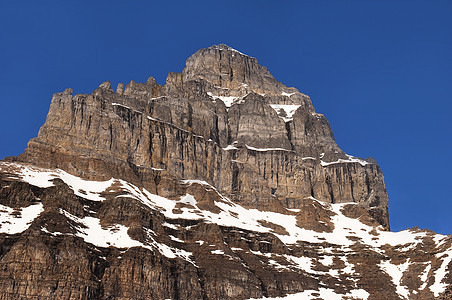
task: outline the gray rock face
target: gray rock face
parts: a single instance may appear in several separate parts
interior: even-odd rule
[[[186,82],[199,79],[205,80],[217,87],[238,90],[247,90],[251,89],[255,92],[266,92],[275,91],[277,92],[286,87],[276,80],[265,67],[258,64],[257,59],[243,54],[223,44],[210,47],[205,49],[201,49],[194,54],[187,60],[186,65],[182,73],[182,80]]]
[[[108,82],[103,83],[91,95],[73,94],[70,90],[54,95],[46,122],[42,127],[37,138],[31,140],[25,152],[18,160],[38,163],[50,167],[57,167],[91,178],[114,176],[127,179],[139,184],[157,189],[154,178],[158,172],[169,178],[205,180],[236,201],[248,206],[277,211],[283,207],[296,208],[302,199],[312,196],[323,201],[335,203],[348,202],[360,203],[373,214],[382,225],[388,228],[387,197],[382,173],[376,164],[349,157],[337,146],[327,118],[315,112],[309,97],[279,82],[255,59],[223,45],[200,50],[190,57],[182,73],[170,73],[164,86],[159,86],[151,76],[146,83],[131,82],[124,87],[120,84],[115,93]]]
[[[288,137],[288,133],[284,122],[270,106],[264,102],[264,98],[257,94],[252,93],[243,98],[242,102],[232,106],[228,113],[228,122],[230,134],[228,137],[231,144],[234,141],[254,147],[261,148],[282,148],[288,150],[292,150],[292,146]]]
[[[328,299],[332,295],[346,299],[450,299],[452,292],[452,238],[413,228],[400,233],[389,232],[387,195],[381,170],[374,159],[363,160],[346,154],[338,147],[327,119],[315,111],[309,97],[279,82],[256,60],[222,44],[195,52],[181,73],[169,73],[165,85],[160,85],[151,77],[144,83],[117,84],[116,93],[109,82],[104,82],[90,94],[73,94],[72,88],[54,95],[45,124],[21,156],[0,163],[0,299],[242,299],[283,296],[296,293],[302,299]]]

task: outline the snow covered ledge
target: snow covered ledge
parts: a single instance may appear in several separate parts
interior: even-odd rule
[[[322,160],[320,162],[323,167],[324,167],[335,164],[344,163],[358,163],[364,166],[372,163],[369,162],[356,157],[346,154],[348,158],[349,159],[338,159],[337,161],[331,162],[326,162]],[[323,157],[321,154],[321,158]]]

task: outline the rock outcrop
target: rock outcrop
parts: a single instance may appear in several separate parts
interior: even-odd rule
[[[247,299],[297,294],[302,298],[419,299],[448,298],[451,292],[452,243],[450,237],[416,229],[395,233],[389,232],[388,201],[383,175],[375,160],[358,158],[345,154],[337,145],[327,118],[315,111],[309,97],[279,82],[254,59],[223,44],[198,51],[190,57],[182,73],[169,73],[165,85],[160,85],[151,77],[144,83],[119,84],[115,90],[105,81],[91,94],[73,94],[72,88],[54,95],[46,121],[23,154],[0,163],[0,299]]]
[[[54,95],[47,119],[36,138],[31,140],[24,154],[19,157],[19,161],[38,163],[43,166],[61,168],[88,178],[112,177],[125,179],[152,189],[158,189],[153,179],[157,176],[174,177],[178,179],[202,179],[217,187],[222,194],[249,207],[279,211],[281,207],[298,208],[298,203],[308,196],[332,203],[354,202],[363,205],[384,227],[388,228],[387,197],[383,177],[378,165],[347,156],[336,144],[329,124],[324,116],[315,112],[309,97],[276,81],[266,68],[259,65],[256,60],[224,45],[220,45],[200,50],[187,60],[187,65],[182,73],[170,73],[165,86],[159,86],[152,77],[144,84],[132,82],[114,92],[109,83],[104,81],[91,95],[73,95],[70,89]]]

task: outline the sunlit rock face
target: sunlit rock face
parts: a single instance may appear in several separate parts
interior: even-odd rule
[[[53,96],[46,122],[22,155],[0,163],[0,289],[0,299],[261,299],[286,296],[300,299],[449,299],[451,291],[452,246],[450,237],[416,229],[395,233],[389,231],[387,195],[381,170],[373,159],[364,160],[344,153],[337,145],[327,119],[315,111],[309,97],[279,82],[255,59],[224,45],[199,50],[189,58],[182,73],[169,73],[165,86],[160,85],[151,77],[144,83],[119,84],[115,90],[105,81],[91,94],[74,94],[71,88]]]

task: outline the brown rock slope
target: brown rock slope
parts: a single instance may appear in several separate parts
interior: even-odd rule
[[[170,73],[164,86],[158,85],[152,77],[145,83],[119,84],[115,92],[107,81],[90,95],[74,94],[70,88],[53,96],[46,122],[22,155],[0,163],[0,299],[240,299],[278,297],[293,294],[300,299],[447,299],[451,293],[452,243],[450,237],[414,229],[396,233],[388,232],[388,199],[381,170],[375,162],[346,155],[336,144],[329,124],[324,116],[315,112],[309,97],[280,83],[256,60],[223,44],[200,50],[190,57],[182,73]]]

